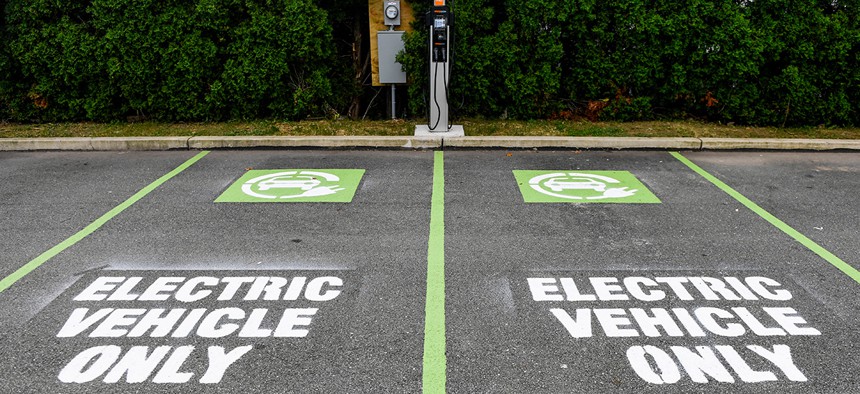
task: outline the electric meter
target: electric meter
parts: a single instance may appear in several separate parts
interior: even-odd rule
[[[400,5],[400,0],[386,0],[383,2],[384,10],[384,25],[389,26],[398,26],[401,24],[400,11],[401,3]]]
[[[386,17],[390,19],[394,19],[398,16],[399,12],[396,6],[392,5],[389,5],[386,9],[385,14],[386,12]]]

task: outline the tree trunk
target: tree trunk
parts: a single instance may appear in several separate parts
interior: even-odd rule
[[[363,90],[364,64],[364,59],[365,55],[362,44],[363,34],[362,25],[360,19],[355,18],[353,25],[352,59],[354,75],[353,83],[355,87],[352,100],[348,112],[348,117],[354,121],[360,117],[361,102]]]

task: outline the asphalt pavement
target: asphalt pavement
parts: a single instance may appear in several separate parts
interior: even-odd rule
[[[0,346],[3,374],[0,393],[218,392],[391,392],[512,393],[755,392],[857,393],[860,352],[852,344],[860,340],[860,229],[860,156],[851,152],[520,150],[228,150],[181,150],[154,152],[0,152],[0,232]]]

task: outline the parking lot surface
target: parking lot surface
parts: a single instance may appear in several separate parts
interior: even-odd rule
[[[469,392],[742,392],[857,392],[860,352],[852,344],[860,339],[860,229],[860,157],[856,153],[599,151],[331,151],[327,150],[227,151],[204,152],[72,152],[0,153],[0,232],[0,337],[3,392]]]

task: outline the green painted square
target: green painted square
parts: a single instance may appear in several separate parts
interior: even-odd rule
[[[514,174],[525,202],[530,203],[660,203],[659,199],[652,193],[631,173],[627,171],[581,171],[513,170]]]
[[[283,169],[279,170],[250,170],[228,188],[215,202],[242,202],[246,203],[269,202],[304,202],[348,203],[352,201],[365,170],[361,169]]]

